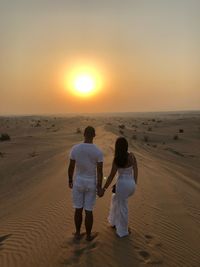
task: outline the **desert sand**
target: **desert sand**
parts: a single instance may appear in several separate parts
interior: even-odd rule
[[[104,114],[100,115],[68,116],[40,116],[0,117],[0,133],[6,133],[10,136],[10,140],[0,140],[0,267],[26,267],[93,266],[98,267],[107,266],[112,267],[165,266],[196,267],[200,266],[200,176],[199,168],[200,164],[200,112],[185,113],[181,112],[172,113]],[[82,141],[82,131],[86,125],[95,125],[97,134],[95,142],[103,151],[105,157],[104,170],[104,176],[108,176],[113,155],[115,138],[123,134],[129,141],[130,149],[137,158],[139,170],[139,180],[136,192],[129,200],[129,225],[131,229],[131,236],[121,239],[116,237],[115,232],[107,223],[107,219],[112,189],[108,189],[103,198],[98,198],[94,212],[94,231],[98,232],[98,236],[91,242],[87,242],[84,238],[79,242],[74,242],[72,234],[74,230],[73,219],[73,210],[71,200],[71,192],[68,187],[67,175],[68,156],[71,146]]]

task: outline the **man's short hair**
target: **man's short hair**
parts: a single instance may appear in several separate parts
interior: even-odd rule
[[[95,137],[96,133],[95,135],[95,131],[94,127],[90,126],[87,126],[84,131],[84,136],[90,138],[91,138]]]

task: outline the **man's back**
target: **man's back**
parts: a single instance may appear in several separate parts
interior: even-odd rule
[[[96,177],[96,174],[97,162],[103,162],[103,154],[99,148],[95,145],[91,143],[82,143],[77,145],[76,145],[72,148],[70,156],[71,159],[76,161],[76,175],[79,175],[89,177]]]
[[[72,190],[73,205],[75,209],[74,217],[76,230],[75,234],[75,238],[79,240],[81,237],[80,233],[82,222],[82,214],[83,208],[85,211],[85,218],[86,240],[91,241],[95,236],[91,234],[92,227],[93,223],[93,208],[95,204],[96,198],[96,192],[98,193],[102,186],[103,172],[103,154],[97,146],[93,144],[93,140],[96,135],[94,127],[90,126],[87,126],[84,131],[84,143],[73,146],[70,155],[70,161],[68,169],[69,186]],[[76,167],[76,176],[73,180],[74,173]]]

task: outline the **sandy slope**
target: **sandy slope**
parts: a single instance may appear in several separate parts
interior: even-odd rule
[[[200,262],[199,248],[200,232],[199,181],[200,177],[198,170],[199,166],[199,116],[179,117],[162,118],[161,122],[157,123],[147,118],[133,118],[129,117],[113,118],[81,118],[14,118],[7,121],[2,117],[0,126],[1,132],[9,132],[12,139],[8,142],[0,142],[0,266],[6,267],[67,266],[144,266],[148,264],[152,266],[179,266],[198,267]],[[73,210],[71,206],[71,191],[67,188],[66,175],[67,156],[71,146],[81,140],[81,135],[75,133],[78,127],[82,128],[89,124],[95,125],[97,129],[96,143],[101,147],[105,155],[105,175],[108,175],[112,159],[114,142],[119,132],[119,126],[122,122],[125,126],[123,133],[129,140],[131,150],[135,152],[139,166],[139,182],[136,194],[129,200],[129,219],[132,233],[128,238],[120,239],[115,236],[115,232],[109,227],[106,220],[111,196],[109,189],[104,198],[96,200],[94,231],[99,233],[96,239],[89,243],[83,239],[78,243],[73,242],[72,234],[74,230],[73,223]],[[177,142],[172,138],[180,127],[185,129],[183,134]],[[148,143],[142,140],[144,135],[148,134]],[[41,126],[34,127],[39,119]],[[133,134],[137,134],[137,140],[132,138]],[[146,131],[149,126],[153,127],[151,131]],[[138,127],[132,127],[133,123]]]

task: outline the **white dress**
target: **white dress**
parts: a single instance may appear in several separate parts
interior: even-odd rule
[[[136,186],[135,181],[133,175],[133,167],[131,166],[132,167],[123,168],[119,168],[118,170],[118,174],[116,186],[116,193],[111,195],[112,196],[109,215],[108,220],[111,225],[116,227],[116,232],[119,237],[123,237],[128,235],[129,234],[128,229],[128,197],[130,197],[134,193]]]

